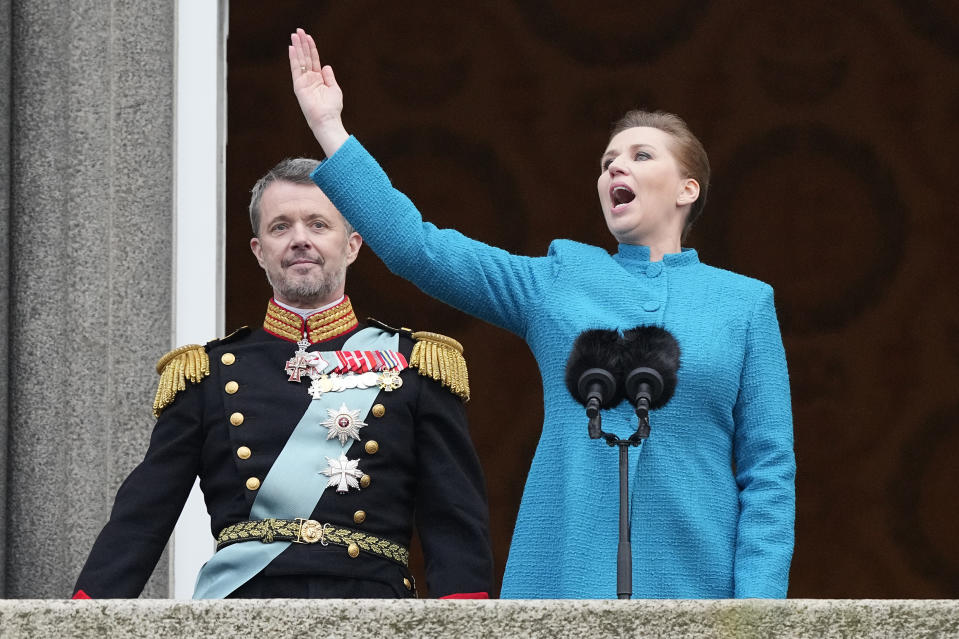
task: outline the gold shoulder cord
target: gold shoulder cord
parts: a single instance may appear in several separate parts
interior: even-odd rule
[[[462,346],[457,340],[440,334],[424,331],[411,333],[415,343],[410,359],[410,366],[417,368],[420,375],[427,376],[439,382],[465,401],[469,401],[469,385],[468,374]]]
[[[197,383],[210,374],[210,366],[209,357],[204,346],[193,344],[175,349],[163,356],[156,364],[156,370],[161,375],[154,402],[153,411],[154,416],[158,417],[165,407],[172,403],[177,393],[186,389],[186,379],[193,383]]]

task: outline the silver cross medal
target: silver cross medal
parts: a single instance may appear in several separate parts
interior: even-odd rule
[[[362,478],[364,474],[358,467],[359,459],[354,460],[350,460],[342,452],[339,459],[327,458],[329,467],[320,472],[330,478],[328,482],[328,487],[336,486],[336,493],[344,493],[348,492],[350,488],[361,489],[357,479]]]
[[[310,344],[309,340],[305,337],[297,343],[298,349],[294,354],[287,362],[284,370],[289,376],[288,381],[295,382],[300,382],[303,374],[310,368],[306,351]]]

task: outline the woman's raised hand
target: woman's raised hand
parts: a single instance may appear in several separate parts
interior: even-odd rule
[[[341,119],[343,104],[343,93],[336,81],[332,67],[328,65],[323,67],[313,38],[302,29],[298,28],[291,36],[291,44],[288,49],[294,92],[307,122],[327,156],[331,156],[348,137]]]

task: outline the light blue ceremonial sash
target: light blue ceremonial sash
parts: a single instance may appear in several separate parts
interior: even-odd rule
[[[321,472],[329,467],[327,458],[336,459],[350,447],[354,440],[341,445],[338,438],[326,439],[329,431],[320,424],[329,416],[327,409],[337,410],[343,404],[365,416],[369,411],[380,389],[374,386],[366,389],[353,388],[324,394],[320,399],[312,401],[262,483],[251,509],[249,520],[309,518],[329,483],[329,478]],[[261,542],[249,541],[230,545],[220,550],[201,568],[193,595],[193,599],[213,599],[224,598],[257,574],[292,543],[288,541]],[[344,345],[343,350],[398,349],[398,335],[370,327],[355,334]]]

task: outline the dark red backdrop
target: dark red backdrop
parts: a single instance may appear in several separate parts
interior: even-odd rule
[[[300,116],[290,88],[285,48],[290,30],[300,25],[318,35],[323,61],[333,64],[346,93],[345,121],[432,221],[518,253],[543,254],[552,238],[565,237],[613,248],[596,203],[595,181],[609,123],[630,107],[662,108],[684,115],[710,152],[715,182],[704,218],[689,240],[707,262],[767,280],[776,288],[792,381],[798,466],[797,542],[790,587],[791,597],[958,597],[959,585],[956,502],[959,393],[959,297],[956,293],[955,165],[959,111],[959,5],[945,0],[881,0],[874,2],[661,0],[603,5],[566,0],[513,2],[233,1],[230,6],[227,175],[227,327],[260,323],[269,290],[248,250],[247,193],[257,177],[284,156],[320,154]],[[348,288],[360,315],[457,336],[465,345],[472,379],[471,428],[487,472],[498,579],[502,573],[518,502],[542,420],[541,389],[535,363],[521,340],[433,301],[389,273],[366,248],[349,275]]]

